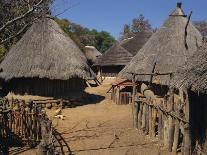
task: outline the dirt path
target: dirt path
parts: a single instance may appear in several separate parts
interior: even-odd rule
[[[96,103],[69,109],[63,109],[63,115],[66,116],[64,120],[60,120],[54,119],[53,123],[59,133],[61,133],[64,138],[69,145],[72,152],[76,155],[143,155],[141,154],[149,155],[168,154],[160,148],[156,140],[152,140],[148,137],[143,135],[140,131],[133,129],[132,128],[131,110],[130,105],[116,105],[111,102],[110,98],[110,94],[106,94],[106,92],[110,86],[110,82],[106,81],[102,86],[90,88],[86,90],[88,93],[95,94],[93,97],[100,101]],[[52,116],[55,110],[51,110],[48,114]]]

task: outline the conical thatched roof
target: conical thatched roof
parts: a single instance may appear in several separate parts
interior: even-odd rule
[[[102,56],[102,52],[101,54],[94,46],[85,46],[85,55],[88,60],[93,63],[96,63],[99,57],[100,58]]]
[[[133,55],[124,48],[122,46],[121,47],[117,41],[108,51],[106,51],[98,61],[97,65],[104,66],[112,66],[121,65],[125,65],[132,59]]]
[[[181,8],[181,4],[179,2],[176,8],[168,18],[165,22],[163,26],[157,31],[152,36],[143,47],[131,61],[119,74],[119,76],[130,79],[131,75],[126,72],[130,72],[142,74],[147,74],[152,73],[155,64],[154,73],[160,72],[161,73],[171,72],[175,72],[178,66],[180,66],[186,62],[187,58],[193,54],[202,43],[202,36],[198,30],[193,26],[191,22],[189,24],[187,28],[187,37],[186,41],[188,48],[186,48],[185,43],[185,29],[188,20],[184,14]],[[159,76],[153,77],[153,81],[163,85],[169,85],[170,75]],[[138,81],[150,81],[151,76],[147,75],[141,75],[136,77]]]
[[[137,33],[136,34],[133,38],[123,39],[125,40],[121,41],[120,45],[123,47],[133,55],[133,56],[137,54],[137,53],[149,39],[151,37],[152,33],[152,32],[148,30],[144,30],[146,31],[142,31]]]
[[[87,63],[87,59],[81,51],[73,41],[63,32],[59,26],[53,19],[49,18],[44,18],[34,23],[31,27],[20,40],[8,53],[5,58],[2,62],[0,66],[3,70],[3,71],[0,75],[1,78],[8,80],[14,78],[20,78],[24,77],[29,78],[35,77],[53,79],[58,79],[65,80],[73,77],[77,77],[85,79],[93,77],[92,74],[94,74],[91,70]]]
[[[197,52],[192,56],[191,56],[185,64],[186,65],[181,66],[177,71],[174,78],[173,79],[171,84],[173,87],[180,88],[182,87],[189,88],[194,91],[203,92],[207,92],[207,42],[205,42],[201,48],[199,48],[198,52]]]

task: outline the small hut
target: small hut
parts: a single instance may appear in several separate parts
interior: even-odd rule
[[[131,103],[132,87],[132,83],[130,80],[117,78],[113,84],[112,82],[111,93],[111,98],[115,104],[126,104]],[[123,47],[128,51],[134,56],[135,56],[147,41],[148,41],[152,34],[152,32],[148,30],[144,30],[144,31],[139,32],[133,37],[126,39],[122,40],[120,44]]]
[[[197,52],[192,56],[190,57],[186,63],[177,70],[175,76],[172,81],[171,86],[175,88],[177,90],[173,91],[178,95],[183,94],[188,97],[189,111],[189,125],[190,123],[189,130],[190,136],[188,144],[191,145],[191,153],[194,152],[199,154],[200,149],[204,153],[202,154],[207,154],[207,137],[206,139],[207,133],[207,88],[207,42],[204,42],[203,46],[199,48],[198,52]],[[178,90],[180,91],[175,91]]]
[[[3,87],[8,92],[12,92],[15,94],[26,95],[24,94],[52,97],[69,97],[75,94],[79,94],[83,92],[85,87],[85,80],[90,78],[94,78],[94,73],[90,68],[87,63],[87,59],[82,52],[74,42],[63,32],[59,26],[53,19],[44,17],[35,22],[18,42],[8,53],[0,65],[1,71],[0,76],[4,81],[5,83]]]
[[[184,154],[189,155],[189,125],[188,104],[188,98],[183,94],[177,97],[169,86],[172,76],[176,74],[177,67],[184,65],[188,58],[197,52],[197,50],[202,44],[203,37],[190,21],[191,14],[187,17],[184,13],[181,7],[181,3],[177,3],[177,8],[173,11],[160,29],[156,31],[142,48],[130,62],[118,75],[128,79],[132,79],[133,85],[132,103],[133,119],[133,126],[142,130],[147,134],[153,137],[157,135],[159,139],[170,151],[177,152],[177,150],[181,150]]]
[[[138,52],[149,39],[152,35],[153,33],[149,30],[144,30],[140,32],[137,32],[135,36],[127,39],[125,39],[122,41],[121,41],[120,45],[130,52],[134,57]]]
[[[101,77],[116,77],[118,74],[128,62],[132,59],[133,55],[124,48],[122,46],[121,47],[117,41],[110,49],[105,52],[95,65],[96,66],[100,68]]]

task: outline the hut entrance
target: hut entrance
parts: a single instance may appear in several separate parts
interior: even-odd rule
[[[206,121],[207,115],[207,95],[205,94],[200,94],[190,91],[189,92],[190,110],[190,125],[191,139],[192,147],[195,148],[196,152],[200,149],[201,149],[207,153],[207,141],[206,137],[207,131],[207,119]]]

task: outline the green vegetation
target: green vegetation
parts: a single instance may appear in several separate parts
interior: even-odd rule
[[[112,46],[115,41],[114,37],[111,36],[108,32],[102,31],[100,32],[94,29],[91,30],[80,25],[73,23],[66,19],[56,19],[56,20],[63,30],[66,33],[71,37],[82,50],[84,50],[84,46],[92,46],[96,47],[99,51],[103,53]]]

